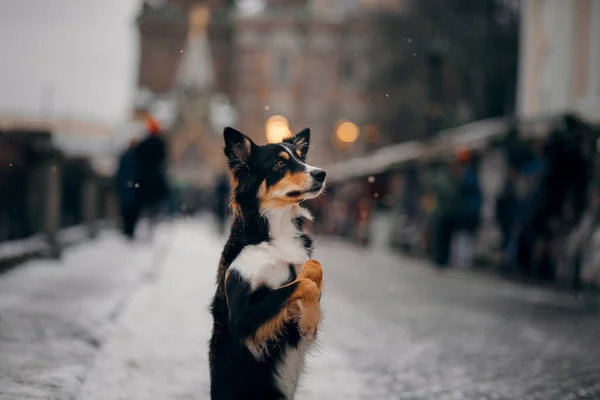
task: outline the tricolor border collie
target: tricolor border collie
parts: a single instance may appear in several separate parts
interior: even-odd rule
[[[314,343],[321,316],[320,302],[322,279],[321,264],[311,259],[312,241],[302,230],[303,224],[311,218],[310,213],[299,205],[301,201],[321,195],[325,184],[326,171],[307,165],[305,161],[309,146],[310,132],[308,128],[281,143],[256,146],[251,139],[234,129],[227,127],[224,131],[225,151],[232,174],[232,202],[233,220],[230,235],[223,251],[217,275],[217,287],[211,307],[214,321],[209,353],[212,400],[290,400],[294,398],[306,351]]]

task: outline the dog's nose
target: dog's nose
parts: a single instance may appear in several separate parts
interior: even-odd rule
[[[311,171],[311,176],[317,181],[321,183],[323,183],[325,180],[326,176],[326,172],[323,170],[317,169],[319,170],[315,170]]]

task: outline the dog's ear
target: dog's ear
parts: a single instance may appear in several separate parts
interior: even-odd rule
[[[310,128],[305,128],[298,133],[292,137],[285,140],[285,142],[292,144],[296,146],[296,150],[300,153],[300,157],[304,159],[306,156],[309,148],[310,142]]]
[[[256,147],[256,146],[250,138],[238,131],[230,127],[224,128],[225,154],[228,159],[228,163],[231,169],[235,170],[239,168],[248,168],[248,162],[252,153]]]

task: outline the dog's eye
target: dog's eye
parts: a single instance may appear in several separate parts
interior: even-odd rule
[[[276,167],[281,168],[282,168],[286,165],[284,161],[280,159],[276,161]]]

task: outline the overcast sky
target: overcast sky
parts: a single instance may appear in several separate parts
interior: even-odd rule
[[[11,112],[39,114],[43,103],[51,103],[53,114],[96,119],[111,123],[119,122],[126,119],[137,75],[137,43],[134,19],[138,9],[139,0],[0,0],[0,114]],[[44,102],[44,91],[48,100]]]

